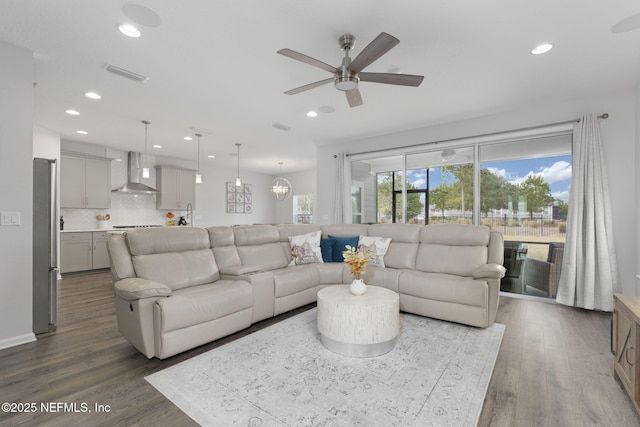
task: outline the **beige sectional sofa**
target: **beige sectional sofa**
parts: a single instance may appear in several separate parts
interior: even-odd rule
[[[445,224],[421,226],[408,224],[338,225],[259,225],[228,227],[179,227],[138,229],[122,234],[111,235],[108,242],[116,300],[116,311],[119,330],[130,343],[146,356],[163,359],[246,328],[252,324],[316,301],[318,290],[326,286],[351,283],[349,267],[339,262],[317,262],[293,266],[289,237],[320,231],[324,238],[330,235],[339,237],[372,236],[391,239],[382,267],[368,267],[363,278],[367,284],[391,289],[399,294],[401,311],[485,328],[494,322],[499,298],[500,279],[504,276],[502,235],[483,226]]]

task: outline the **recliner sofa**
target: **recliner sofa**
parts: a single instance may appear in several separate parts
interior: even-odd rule
[[[115,293],[118,328],[125,338],[146,357],[163,359],[244,329],[257,322],[314,302],[321,288],[338,284],[348,284],[353,280],[348,266],[334,262],[293,265],[289,237],[320,231],[325,238],[330,235],[339,237],[372,236],[391,239],[382,267],[367,267],[364,279],[368,285],[385,287],[399,293],[401,311],[485,328],[494,322],[498,305],[500,280],[504,276],[502,235],[483,226],[450,224],[428,225],[394,224],[296,225],[286,224],[203,228],[181,227],[139,229],[110,236],[108,242]]]

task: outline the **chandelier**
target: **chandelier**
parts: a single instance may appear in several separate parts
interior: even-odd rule
[[[279,161],[280,169],[280,177],[274,179],[271,185],[271,191],[276,199],[282,201],[286,200],[291,196],[292,190],[292,186],[289,180],[283,177],[282,176],[282,167],[283,163]]]

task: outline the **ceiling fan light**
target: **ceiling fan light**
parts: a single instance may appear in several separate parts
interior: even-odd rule
[[[356,77],[337,77],[334,82],[334,85],[336,89],[343,91],[353,90],[353,89],[357,88],[359,79]]]

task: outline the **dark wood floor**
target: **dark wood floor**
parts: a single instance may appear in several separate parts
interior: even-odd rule
[[[0,412],[0,426],[31,425],[36,426],[188,426],[196,424],[144,380],[144,376],[160,370],[305,310],[309,307],[255,325],[245,331],[163,361],[147,359],[131,347],[118,333],[109,273],[64,277],[59,294],[58,331],[38,336],[38,341],[0,351],[0,401],[23,404],[36,403],[36,412],[8,413]],[[613,378],[610,348],[610,314],[596,313],[533,301],[501,297],[497,321],[507,327],[479,422],[479,426],[639,426],[640,421],[622,387]],[[77,405],[77,412],[42,412],[41,403],[48,403],[55,409],[58,402]],[[96,405],[103,405],[104,412],[96,412]]]

